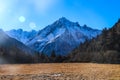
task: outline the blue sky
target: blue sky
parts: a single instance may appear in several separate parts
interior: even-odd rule
[[[120,18],[120,1],[118,0],[0,0],[0,28],[2,28],[4,30],[16,29],[21,28],[25,30],[30,30],[32,29],[39,30],[52,23],[62,17],[65,17],[71,21],[75,22],[79,22],[80,25],[84,25],[85,24],[93,28],[99,29],[103,29],[105,27],[112,27],[116,21]]]

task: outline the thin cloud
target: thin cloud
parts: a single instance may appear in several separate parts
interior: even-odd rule
[[[56,4],[59,0],[30,0],[32,1],[28,0],[29,1],[31,2],[37,11],[43,13],[47,11]]]
[[[8,9],[9,5],[6,1],[6,0],[5,1],[3,0],[4,1],[0,0],[0,21],[3,17],[3,15],[4,17]]]

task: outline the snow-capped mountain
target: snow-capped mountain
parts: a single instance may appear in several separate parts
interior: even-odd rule
[[[25,44],[32,48],[40,52],[50,55],[53,51],[58,55],[58,54],[62,55],[66,55],[67,54],[75,48],[79,46],[79,44],[83,42],[87,39],[91,39],[91,38],[95,37],[101,33],[101,31],[99,30],[90,28],[85,25],[84,26],[80,26],[78,22],[72,22],[68,20],[64,17],[61,18],[53,23],[54,24],[49,25],[43,29],[39,31],[37,35],[31,40],[27,43]]]
[[[34,30],[30,31],[24,31],[21,29],[17,29],[19,30],[12,29],[14,30],[6,31],[6,32],[10,37],[14,38],[23,43],[26,44],[27,42],[28,41],[35,37],[37,33],[38,32]]]

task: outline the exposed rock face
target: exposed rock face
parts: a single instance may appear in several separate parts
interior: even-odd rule
[[[84,26],[80,26],[77,22],[72,22],[63,17],[64,18],[61,18],[55,22],[53,24],[49,25],[42,30],[39,31],[36,37],[31,40],[26,44],[33,49],[37,50],[38,51],[44,53],[48,55],[52,55],[51,54],[54,50],[56,54],[59,55],[66,55],[72,51],[72,50],[80,45],[80,43],[82,43],[87,39],[91,39],[101,33],[101,31],[99,30],[94,29],[90,28],[85,25]]]

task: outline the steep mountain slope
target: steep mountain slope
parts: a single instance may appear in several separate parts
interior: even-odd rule
[[[69,57],[69,60],[67,61],[72,62],[93,62],[108,63],[120,63],[120,19],[113,27],[108,30],[106,29],[103,30],[101,35],[100,35],[96,38],[92,39],[91,41],[87,40],[85,43],[81,44],[79,48],[75,49],[68,57]]]
[[[6,31],[6,32],[9,36],[16,39],[21,42],[25,44],[30,40],[36,36],[37,33],[38,32],[34,30],[30,31],[24,31],[21,29],[16,30],[12,29],[14,30]]]
[[[46,55],[51,55],[52,52],[54,52],[58,55],[65,55],[67,54],[75,48],[78,47],[79,44],[84,42],[87,39],[91,39],[101,33],[101,31],[87,27],[86,25],[82,26],[80,26],[77,22],[75,23],[70,21],[63,17],[61,18],[55,22],[53,24],[49,25],[42,30],[38,32],[37,36],[28,42],[27,45],[31,47],[31,48],[43,53],[48,54]]]
[[[35,57],[36,59],[34,52],[35,54],[35,52],[26,46],[22,43],[13,38],[12,38],[5,34],[6,33],[1,30],[0,31],[0,64],[3,63],[28,63],[35,62]]]

